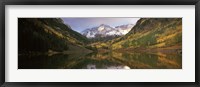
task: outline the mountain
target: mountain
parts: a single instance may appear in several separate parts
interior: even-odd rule
[[[141,19],[137,21],[136,25],[130,30],[131,31],[124,36],[113,40],[112,41],[112,48],[113,50],[118,49],[140,49],[145,49],[162,48],[162,51],[164,48],[168,49],[172,49],[181,50],[182,48],[182,19],[180,18],[141,18]]]
[[[112,50],[125,51],[123,50],[150,51],[161,50],[160,52],[168,50],[174,50],[172,52],[181,52],[182,48],[182,18],[143,18],[139,19],[135,25],[131,24],[112,27],[108,25],[102,24],[99,26],[88,29],[82,32],[81,34],[71,29],[70,26],[63,23],[62,19],[56,18],[18,18],[18,36],[19,40],[18,43],[19,53],[45,52],[61,52],[65,51],[76,52],[88,52],[92,50],[94,51],[103,50]],[[93,38],[97,38],[97,41],[92,41]],[[90,40],[87,39],[90,38]]]
[[[84,36],[72,30],[69,25],[66,25],[64,24],[62,19],[58,18],[19,18],[18,21],[18,36],[19,40],[18,44],[19,48],[19,53],[41,52],[52,52],[57,51],[55,52],[70,51],[76,50],[89,51],[84,46],[88,41],[88,39]]]
[[[105,24],[102,24],[99,26],[87,29],[81,32],[82,34],[83,35],[87,37],[88,38],[94,38],[103,37],[116,36],[120,36],[124,35],[129,32],[134,25],[132,24],[123,25],[114,27],[114,28],[110,26]]]

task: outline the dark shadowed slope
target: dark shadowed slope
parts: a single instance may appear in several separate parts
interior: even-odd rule
[[[88,50],[84,48],[85,43],[89,42],[88,41],[86,37],[72,30],[69,26],[64,24],[62,20],[63,19],[55,18],[19,18],[18,21],[18,37],[19,41],[18,43],[19,49],[19,53],[36,52],[42,52],[55,51],[62,52],[60,51],[81,50]]]

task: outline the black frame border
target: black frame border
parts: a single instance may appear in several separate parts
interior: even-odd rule
[[[200,68],[199,70],[200,66],[199,53],[198,55],[199,50],[199,46],[200,40],[198,40],[200,36],[199,33],[200,33],[199,28],[200,30],[200,0],[1,0],[0,3],[0,21],[1,19],[0,28],[0,86],[3,87],[52,87],[67,87],[65,86],[72,87],[82,87],[80,86],[89,87],[111,87],[109,86],[122,87],[161,87],[159,86],[167,87],[171,86],[172,87],[200,87],[199,74]],[[8,5],[195,5],[195,54],[195,82],[5,82],[5,20],[5,6]]]

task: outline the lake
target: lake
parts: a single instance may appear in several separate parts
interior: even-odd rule
[[[180,54],[166,54],[159,52],[153,54],[145,53],[125,52],[112,52],[94,53],[95,52],[87,54],[87,53],[66,54],[58,54],[50,55],[52,54],[46,55],[20,55],[18,57],[18,69],[182,69],[182,55]]]

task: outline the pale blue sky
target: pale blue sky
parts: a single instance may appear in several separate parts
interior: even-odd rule
[[[102,24],[111,25],[109,26],[113,27],[126,24],[135,24],[139,18],[120,18],[116,17],[118,18],[109,17],[111,18],[107,17],[101,17],[103,18],[99,17],[95,18],[96,17],[93,17],[89,18],[63,18],[61,19],[65,22],[63,23],[70,25],[72,29],[78,32],[80,32],[88,28],[90,28],[98,26]]]

